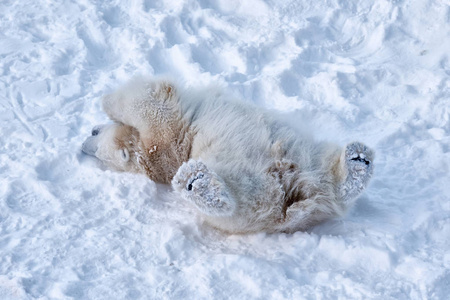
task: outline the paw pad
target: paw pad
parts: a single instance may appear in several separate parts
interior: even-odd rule
[[[193,185],[196,180],[201,179],[205,176],[204,175],[202,172],[198,172],[196,176],[189,180],[187,185],[186,188],[189,192],[190,191],[193,189]]]
[[[370,165],[373,159],[373,152],[368,147],[361,143],[355,142],[350,144],[349,144],[346,149],[346,157],[348,161],[350,161],[362,163],[368,166]]]
[[[361,155],[359,156],[358,156],[350,159],[353,161],[355,161],[365,163],[365,165],[369,165],[370,163],[370,161],[366,159]]]

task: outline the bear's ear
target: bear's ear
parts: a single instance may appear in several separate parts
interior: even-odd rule
[[[119,105],[120,103],[121,102],[114,98],[116,96],[113,94],[109,94],[105,95],[101,98],[102,106],[103,111],[107,114],[110,119],[117,122],[120,122],[120,115],[122,112]]]

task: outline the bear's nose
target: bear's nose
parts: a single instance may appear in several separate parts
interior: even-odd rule
[[[91,131],[92,136],[97,136],[101,131],[101,127],[103,126],[96,126],[92,129],[92,133]]]
[[[99,134],[100,130],[98,129],[93,129],[92,132],[92,136],[97,136]]]

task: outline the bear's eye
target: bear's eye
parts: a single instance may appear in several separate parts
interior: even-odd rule
[[[129,153],[128,149],[124,148],[125,149],[121,149],[121,157],[123,160],[123,161],[127,162],[129,159]]]

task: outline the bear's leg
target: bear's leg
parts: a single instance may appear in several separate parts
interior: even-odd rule
[[[208,169],[204,163],[192,159],[183,164],[178,170],[172,181],[172,185],[175,191],[181,194],[182,197],[194,203],[199,210],[206,215],[215,216],[231,216],[234,212],[236,205],[235,201],[231,196],[223,180],[214,172]]]
[[[347,203],[356,198],[366,187],[373,173],[373,162],[374,154],[372,150],[363,144],[358,142],[354,142],[349,144],[348,144],[345,150],[344,160],[347,176],[341,187],[341,196],[343,201]]]

